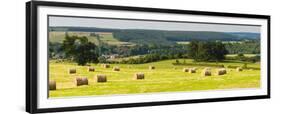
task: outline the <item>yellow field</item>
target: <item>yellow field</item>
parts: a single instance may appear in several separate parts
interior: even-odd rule
[[[191,60],[187,60],[185,61],[191,65],[178,65],[176,66],[172,64],[176,60],[164,60],[166,61],[152,62],[154,63],[132,65],[124,64],[110,64],[110,68],[102,68],[100,64],[91,64],[91,66],[94,66],[96,71],[94,72],[87,72],[87,66],[78,66],[74,63],[64,62],[66,63],[57,63],[54,61],[50,61],[49,68],[49,80],[55,80],[57,84],[57,90],[53,90],[49,92],[49,97],[85,96],[100,95],[127,94],[149,93],[154,92],[171,92],[186,91],[209,90],[227,89],[246,88],[260,88],[260,65],[257,63],[252,63],[247,65],[250,69],[245,69],[241,72],[238,72],[234,69],[229,68],[226,75],[218,76],[214,75],[216,68],[212,66],[212,71],[213,75],[208,77],[201,75],[202,69],[209,65],[222,64],[225,66],[242,66],[244,63],[237,61],[229,61],[218,63],[195,63]],[[89,85],[79,86],[77,87],[74,82],[76,77],[87,77],[89,81]],[[107,83],[99,83],[95,82],[94,77],[97,74],[105,74],[107,77]],[[196,73],[192,74],[183,71],[181,70],[186,67],[197,67],[198,69]],[[145,74],[145,80],[134,80],[133,75],[138,72],[141,72]],[[68,74],[68,68],[74,68],[78,69],[76,74]],[[121,71],[112,71],[112,66],[116,66],[120,67]],[[154,70],[149,70],[148,68],[151,64],[157,68]],[[204,66],[198,66],[198,64],[204,64]],[[184,60],[180,60],[181,64]]]

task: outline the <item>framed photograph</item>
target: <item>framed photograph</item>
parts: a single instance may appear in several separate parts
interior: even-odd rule
[[[26,111],[32,113],[66,111],[132,107],[191,103],[225,101],[270,98],[270,15],[245,14],[197,11],[135,7],[99,5],[74,3],[32,1],[26,3]]]

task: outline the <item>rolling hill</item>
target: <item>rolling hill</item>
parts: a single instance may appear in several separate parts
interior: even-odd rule
[[[202,31],[169,31],[165,30],[135,29],[110,29],[106,28],[86,27],[74,27],[57,26],[53,27],[49,27],[49,29],[50,33],[61,32],[75,32],[79,33],[80,32],[89,33],[105,32],[110,33],[113,35],[109,37],[114,41],[113,44],[115,43],[120,44],[118,43],[125,44],[129,43],[136,44],[159,44],[160,41],[162,45],[169,45],[176,44],[176,42],[187,41],[197,40],[204,41],[233,41],[254,40],[259,40],[260,38],[260,33],[237,32],[224,32]],[[62,35],[56,34],[52,34],[54,35],[50,35],[50,39],[54,39],[49,41],[56,41],[61,42],[63,39]],[[91,36],[94,43],[96,39],[93,36],[87,35],[91,40]],[[112,43],[113,42],[103,40],[105,41],[104,42]]]

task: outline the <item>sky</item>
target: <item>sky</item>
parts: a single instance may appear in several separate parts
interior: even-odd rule
[[[237,25],[216,24],[197,23],[193,23],[183,22],[185,23],[179,22],[164,22],[136,20],[105,19],[95,18],[74,17],[49,16],[49,26],[59,26],[90,27],[104,28],[121,29],[144,29],[165,30],[169,30],[174,31],[172,30],[183,31],[204,31],[225,32],[246,32],[259,33],[260,31],[260,26]]]

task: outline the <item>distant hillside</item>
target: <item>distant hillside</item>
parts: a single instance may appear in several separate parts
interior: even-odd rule
[[[260,33],[255,33],[241,32],[231,32],[228,34],[231,34],[240,37],[238,38],[247,39],[260,39]]]
[[[218,40],[223,41],[232,41],[253,40],[261,38],[259,33],[237,32],[223,32],[201,31],[175,31],[159,30],[155,30],[133,29],[109,29],[105,28],[85,27],[51,27],[50,26],[49,31],[53,32],[57,31],[68,32],[110,32],[114,35],[112,36],[119,41],[124,42],[129,42],[139,44],[159,44],[160,41],[162,45],[167,45],[176,44],[176,42],[183,41],[201,40],[205,41],[206,40],[210,41],[210,40],[214,41]]]

